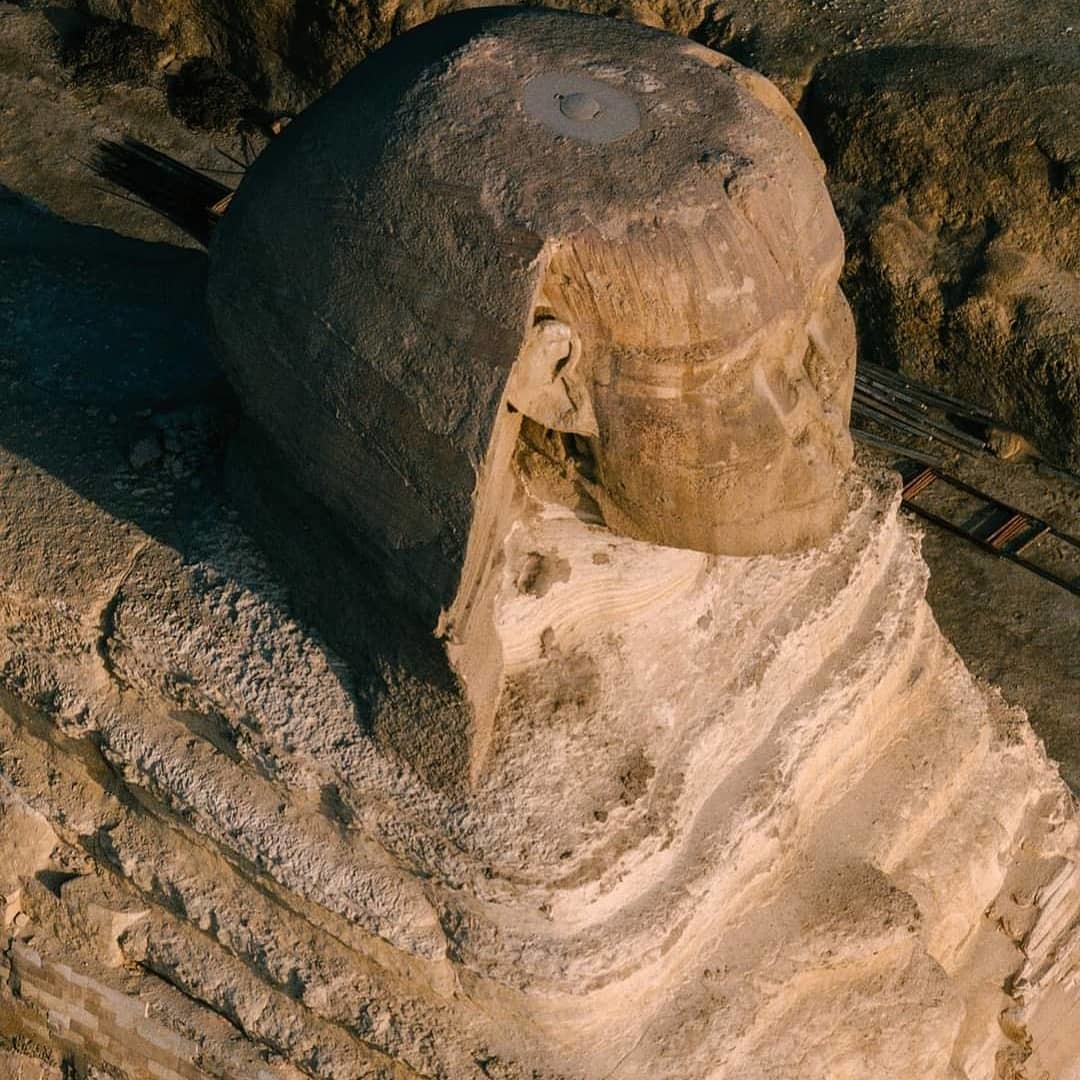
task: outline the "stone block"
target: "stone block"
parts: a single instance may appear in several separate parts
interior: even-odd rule
[[[0,925],[7,927],[13,925],[17,917],[22,911],[21,897],[23,892],[20,887],[5,892],[0,898]]]

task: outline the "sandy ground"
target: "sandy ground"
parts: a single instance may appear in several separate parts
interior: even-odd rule
[[[929,527],[923,552],[932,570],[928,597],[941,627],[976,674],[998,685],[1009,700],[1022,705],[1075,793],[1080,787],[1080,598],[1004,560],[994,558],[942,530]],[[999,466],[983,460],[963,463],[955,472],[982,489],[1075,535],[1080,534],[1080,487],[1041,477],[1029,466]]]
[[[1022,705],[1074,793],[1080,790],[1080,598],[1005,559],[994,557],[946,531],[924,521],[923,553],[931,571],[928,598],[940,626],[975,674],[999,687],[1010,702]],[[941,455],[948,472],[1000,500],[1037,517],[1074,536],[1080,535],[1080,485],[1044,475],[1032,464],[1007,465],[987,456],[978,458],[951,452]],[[1073,572],[1080,575],[1080,560],[1073,559]],[[919,448],[936,455],[938,451],[924,443]],[[1027,552],[1032,559],[1039,555],[1038,545]]]

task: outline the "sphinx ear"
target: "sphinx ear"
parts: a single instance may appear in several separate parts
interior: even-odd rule
[[[535,318],[509,377],[506,394],[507,400],[516,410],[547,429],[584,435],[599,435],[588,385],[581,376],[581,342],[569,325],[553,317],[540,315]]]

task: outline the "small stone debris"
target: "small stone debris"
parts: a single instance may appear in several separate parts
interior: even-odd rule
[[[161,459],[163,452],[160,440],[152,435],[137,440],[133,445],[129,453],[129,463],[134,470],[142,470],[157,462]]]

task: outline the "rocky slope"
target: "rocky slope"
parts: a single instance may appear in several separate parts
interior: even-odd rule
[[[832,192],[843,208],[849,246],[845,285],[860,316],[862,352],[868,359],[901,364],[921,381],[946,383],[965,398],[980,402],[1018,430],[1032,432],[1044,453],[1077,469],[1080,417],[1080,150],[1074,118],[1080,108],[1077,46],[1025,46],[1004,49],[902,47],[863,53],[826,62],[816,73],[803,107],[830,168]]]

